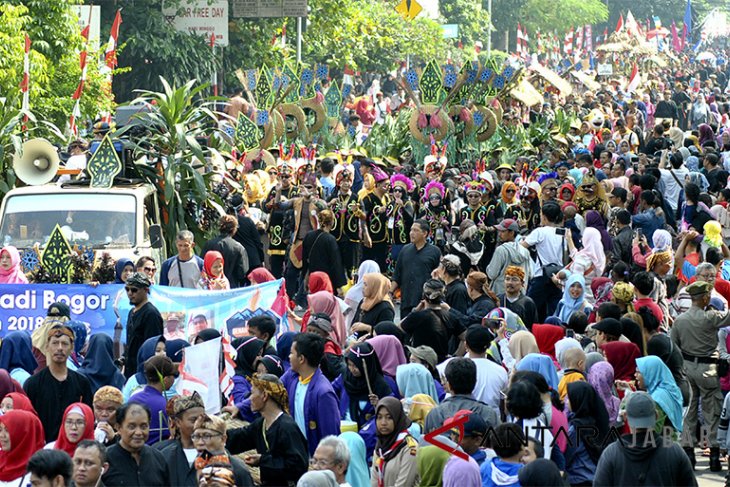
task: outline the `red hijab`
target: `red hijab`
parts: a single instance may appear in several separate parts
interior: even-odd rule
[[[224,264],[224,260],[222,254],[217,251],[212,250],[205,253],[204,259],[204,270],[206,274],[209,279],[216,279],[224,276],[214,276],[212,270],[212,266],[215,262],[215,261],[220,259],[222,264]]]
[[[37,413],[28,397],[24,394],[19,392],[13,392],[6,395],[5,398],[11,398],[13,401],[13,410],[22,410],[30,412],[37,416]]]
[[[555,345],[558,341],[565,337],[565,329],[560,326],[548,324],[534,324],[532,327],[532,332],[535,337],[540,352],[548,355],[555,361],[557,360],[556,356]]]
[[[316,293],[320,291],[326,291],[330,293],[330,294],[334,294],[334,290],[331,281],[329,277],[325,272],[318,271],[316,272],[312,272],[309,277],[309,295]]]
[[[253,269],[248,275],[248,279],[253,283],[255,281],[256,284],[261,284],[267,282],[273,281],[276,279],[271,272],[267,269],[263,267]]]
[[[641,357],[641,353],[636,344],[628,342],[623,342],[615,341],[602,344],[600,347],[609,363],[614,367],[614,379],[628,381],[633,380],[636,369],[636,359]]]
[[[10,439],[10,451],[0,451],[0,481],[7,482],[16,480],[25,474],[28,461],[35,452],[43,448],[45,443],[43,426],[37,416],[27,411],[21,410],[11,410],[0,417],[0,423],[7,429]]]
[[[78,402],[72,404],[67,407],[64,413],[63,418],[57,439],[55,443],[55,449],[64,451],[73,457],[78,442],[87,439],[94,440],[95,418],[93,412],[90,407],[83,403]],[[85,426],[80,438],[76,443],[71,443],[68,439],[65,430],[65,422],[69,413],[79,413],[79,410],[83,414],[85,422]]]

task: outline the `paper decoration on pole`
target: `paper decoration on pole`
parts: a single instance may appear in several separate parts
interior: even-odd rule
[[[337,83],[338,82],[333,82],[330,87],[327,91],[324,97],[324,102],[326,109],[328,117],[333,118],[339,118],[341,106],[343,101],[341,92]]]
[[[23,77],[20,85],[20,89],[23,95],[22,98],[22,109],[25,111],[29,111],[29,87],[30,65],[29,55],[31,43],[30,39],[27,33],[25,34],[24,51],[24,68]],[[25,130],[26,128],[25,124],[28,118],[27,113],[23,118],[23,124],[22,129]]]
[[[395,9],[401,16],[407,20],[414,20],[423,9],[421,5],[415,0],[402,0],[395,8]]]
[[[110,33],[110,37],[108,43],[105,53],[105,64],[111,71],[117,66],[116,50],[120,24],[122,23],[121,14],[121,10],[117,10]]]
[[[108,188],[112,187],[114,178],[122,171],[122,163],[108,134],[107,134],[87,164],[87,171],[91,176],[91,182],[90,187],[95,188]]]
[[[80,101],[85,83],[87,74],[87,52],[89,41],[90,21],[82,31],[81,34],[84,40],[83,48],[80,54],[80,65],[81,73],[79,82],[71,99],[76,101],[69,121],[70,131],[73,136],[78,136],[78,131],[77,122],[81,115],[80,106]],[[90,10],[90,17],[91,15],[91,8]]]
[[[259,146],[259,131],[257,125],[245,115],[239,113],[235,134],[235,139],[236,143],[244,152],[248,152]]]
[[[42,253],[40,261],[42,266],[49,274],[57,276],[61,279],[60,283],[68,283],[71,269],[71,263],[70,258],[71,248],[59,225],[57,223]]]

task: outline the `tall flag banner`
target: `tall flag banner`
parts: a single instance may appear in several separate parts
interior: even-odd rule
[[[626,89],[627,92],[634,92],[638,88],[640,81],[640,76],[638,70],[638,65],[634,61],[631,74]]]
[[[84,40],[83,48],[80,54],[80,65],[81,73],[79,82],[72,98],[75,102],[74,107],[69,122],[70,131],[73,136],[78,136],[78,129],[77,125],[80,115],[80,98],[81,98],[85,83],[87,74],[87,53],[90,30],[90,21],[82,31],[81,34]]]
[[[687,0],[685,12],[683,20],[683,29],[681,39],[681,49],[684,50],[687,40],[687,38],[691,38],[692,28],[692,17],[691,0]]]
[[[575,45],[575,52],[580,53],[584,46],[583,45],[583,27],[581,26],[577,28],[575,36],[576,40]]]
[[[518,23],[516,37],[516,51],[518,55],[522,55],[522,48],[523,36],[520,23]]]
[[[617,24],[615,32],[619,32],[623,29],[624,25],[624,20],[623,15],[621,12],[619,20]]]
[[[526,27],[522,29],[523,37],[523,52],[525,56],[529,56],[529,38]]]
[[[602,43],[606,43],[608,38],[608,29],[607,26],[604,30],[603,34]]]
[[[675,52],[680,52],[682,48],[681,41],[678,35],[677,27],[676,26],[676,22],[673,21],[672,24],[671,28],[672,42],[672,48],[673,48]]]
[[[584,35],[585,41],[585,48],[589,53],[593,51],[593,44],[592,27],[590,24],[586,24],[584,29],[585,31]]]
[[[122,23],[121,14],[121,10],[117,10],[115,18],[110,32],[110,36],[105,53],[105,64],[109,69],[113,70],[117,65],[116,51],[119,33],[120,24]]]
[[[22,103],[22,110],[29,110],[29,90],[30,68],[30,62],[29,55],[31,44],[30,38],[26,32],[25,36],[24,49],[24,66],[23,77],[20,85],[20,89],[23,94]]]
[[[287,26],[286,22],[285,22],[282,27],[281,47],[284,48],[286,47],[287,38],[286,31]]]
[[[637,36],[637,37],[641,35],[641,28],[639,24],[636,20],[631,11],[629,10],[626,18],[625,25],[626,31],[630,34]]]
[[[218,96],[218,88],[217,73],[214,68],[212,75],[212,79],[213,93],[214,96]],[[216,51],[215,53],[215,44],[216,38],[215,33],[211,33],[209,44],[212,52],[212,56],[215,60]]]
[[[573,50],[573,42],[574,30],[572,27],[571,30],[566,33],[564,40],[564,52],[567,56],[568,55],[572,54]]]

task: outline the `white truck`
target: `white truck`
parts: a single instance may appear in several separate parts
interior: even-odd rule
[[[155,186],[139,182],[117,185],[109,189],[98,189],[69,182],[61,185],[50,183],[41,185],[16,188],[7,193],[0,207],[0,238],[3,245],[13,245],[21,251],[37,246],[42,250],[57,223],[72,247],[77,245],[94,250],[96,260],[105,252],[115,259],[126,257],[135,261],[142,256],[151,256],[159,266],[166,257],[165,247],[160,224],[160,213]]]

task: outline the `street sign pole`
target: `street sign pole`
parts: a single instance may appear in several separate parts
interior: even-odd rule
[[[488,34],[487,43],[487,55],[491,55],[491,40],[492,12],[492,0],[488,0],[488,4],[489,22]]]
[[[301,64],[302,56],[302,17],[297,17],[297,31],[296,52],[297,62]]]

